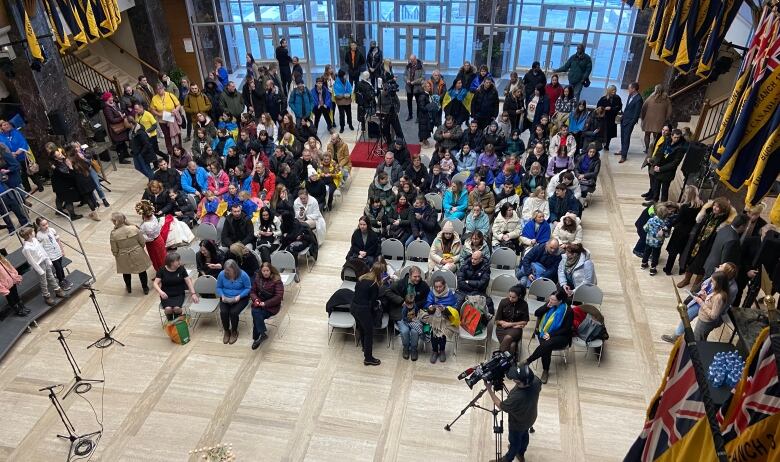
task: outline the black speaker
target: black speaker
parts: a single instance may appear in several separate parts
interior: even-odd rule
[[[704,144],[699,142],[691,142],[688,149],[681,166],[681,170],[686,177],[696,173],[700,170],[704,156],[709,156],[710,146]]]
[[[379,120],[375,118],[368,119],[368,135],[370,139],[375,139],[380,138],[381,134],[381,128],[379,122]]]
[[[61,111],[56,110],[48,113],[47,115],[50,127],[50,130],[53,135],[62,136],[67,136],[67,125],[64,117]]]

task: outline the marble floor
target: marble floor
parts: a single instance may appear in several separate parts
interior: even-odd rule
[[[137,222],[134,207],[146,182],[128,165],[111,174],[110,210],[101,210],[102,222],[83,220],[75,222],[97,277],[98,299],[110,325],[116,325],[115,336],[127,345],[100,350],[85,348],[102,334],[93,306],[84,292],[46,316],[0,363],[0,410],[6,423],[0,427],[0,460],[35,462],[66,459],[69,444],[55,437],[64,427],[40,387],[71,380],[71,371],[51,329],[73,329],[68,341],[86,378],[105,378],[105,388],[99,386],[82,397],[71,394],[63,404],[79,433],[98,431],[97,416],[104,433],[92,461],[193,461],[190,450],[223,442],[232,444],[239,461],[484,461],[494,457],[491,414],[471,409],[448,433],[443,428],[478,393],[456,379],[458,373],[482,360],[482,350],[466,344],[444,364],[431,365],[424,354],[418,362],[403,361],[398,346],[393,351],[378,339],[374,354],[382,360],[381,367],[363,367],[360,350],[349,336],[335,336],[328,345],[325,301],[340,284],[339,273],[352,231],[362,210],[373,171],[355,168],[352,186],[328,218],[327,237],[312,271],[302,273],[300,284],[285,295],[283,311],[291,316],[282,333],[272,327],[269,340],[256,352],[249,349],[251,324],[244,325],[236,345],[222,345],[220,329],[213,319],[204,318],[194,331],[189,345],[174,345],[161,330],[155,294],[144,296],[138,287],[128,296],[109,252],[110,211],[121,210]],[[646,274],[630,251],[636,238],[633,225],[648,181],[638,152],[632,152],[629,162],[618,165],[616,156],[605,154],[596,195],[584,215],[584,242],[592,253],[604,299],[603,309],[610,335],[601,365],[581,352],[569,355],[568,366],[555,359],[550,381],[542,390],[538,418],[526,461],[620,461],[641,429],[646,404],[655,392],[671,346],[659,340],[677,321],[670,278]],[[40,197],[52,201],[50,191]],[[636,133],[633,146],[641,146]],[[251,323],[248,312],[241,317]]]

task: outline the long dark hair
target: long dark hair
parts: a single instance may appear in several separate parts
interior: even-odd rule
[[[200,243],[200,248],[205,248],[209,254],[208,258],[208,262],[213,262],[217,260],[218,254],[218,250],[215,243],[210,240],[202,240]]]
[[[295,227],[295,218],[291,213],[287,212],[283,212],[281,215],[281,219],[280,230],[283,234],[287,234],[294,231]]]

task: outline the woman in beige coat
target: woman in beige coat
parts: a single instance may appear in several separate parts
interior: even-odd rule
[[[645,154],[653,151],[649,151],[651,135],[653,139],[653,146],[657,143],[664,125],[670,119],[672,111],[672,104],[662,85],[659,84],[655,86],[654,91],[645,101],[642,107],[641,114],[641,127],[644,132],[644,138]]]
[[[114,212],[111,217],[114,228],[111,232],[110,237],[111,250],[116,260],[117,272],[123,275],[127,293],[131,293],[131,274],[138,274],[144,294],[148,294],[149,290],[146,270],[152,265],[150,259],[145,250],[146,242],[138,227],[128,223],[125,214]]]

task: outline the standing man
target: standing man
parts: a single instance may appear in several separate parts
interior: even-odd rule
[[[296,124],[299,128],[303,118],[308,118],[313,112],[316,103],[311,92],[307,90],[302,79],[297,82],[295,87],[290,94],[288,104],[290,109],[295,116],[296,120]]]
[[[538,402],[542,384],[525,363],[519,364],[513,364],[506,374],[507,378],[515,382],[515,386],[508,394],[505,400],[501,401],[496,395],[491,383],[486,383],[486,387],[493,403],[499,409],[509,415],[508,441],[509,445],[507,452],[502,458],[490,462],[512,462],[516,461],[525,462],[524,456],[529,443],[529,430],[536,421],[537,415]]]
[[[406,120],[408,121],[413,119],[412,104],[413,99],[417,99],[418,95],[422,93],[422,84],[424,80],[424,72],[422,63],[413,53],[409,58],[405,71],[406,92],[407,100],[408,116]]]
[[[534,91],[537,86],[540,85],[544,88],[546,84],[546,77],[544,73],[541,69],[539,61],[534,61],[530,70],[524,75],[523,80],[526,104],[534,95]]]
[[[193,83],[190,87],[188,92],[183,101],[183,107],[188,119],[188,127],[190,127],[197,122],[197,113],[209,114],[212,108],[212,104],[209,98],[201,92],[197,84]]]
[[[589,81],[589,77],[592,70],[592,59],[589,55],[585,53],[585,48],[584,44],[577,44],[576,53],[570,57],[562,67],[554,70],[556,72],[567,72],[569,85],[573,87],[575,97],[578,101],[580,98],[580,94],[584,85],[585,81]]]
[[[356,42],[352,41],[349,46],[349,50],[345,53],[345,62],[346,62],[350,85],[355,86],[358,81],[361,69],[365,64],[365,58],[360,50],[359,50]]]
[[[643,105],[643,99],[638,91],[638,82],[629,83],[627,101],[623,109],[623,113],[621,123],[621,158],[619,163],[626,162],[632,132],[640,117]]]
[[[369,50],[366,59],[367,70],[369,71],[371,85],[376,89],[377,79],[382,71],[383,59],[383,55],[381,50],[377,45],[377,41],[371,41]]]
[[[287,45],[287,40],[283,37],[275,51],[275,56],[278,62],[280,75],[282,82],[282,90],[286,95],[290,90],[290,86],[292,82],[292,74],[290,66],[292,62]]]

